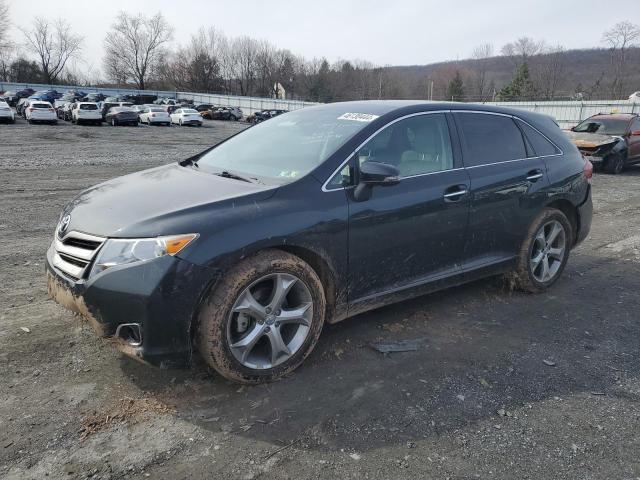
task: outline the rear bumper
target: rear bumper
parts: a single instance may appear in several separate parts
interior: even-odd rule
[[[115,348],[128,356],[140,361],[163,368],[177,368],[189,366],[192,360],[191,330],[195,313],[203,295],[211,281],[210,270],[177,258],[168,256],[130,266],[114,267],[92,279],[74,282],[52,266],[53,248],[47,252],[46,271],[48,293],[53,300],[68,309],[79,314],[87,320],[99,336],[110,339]],[[124,336],[116,336],[119,327],[126,324],[138,324],[141,334],[141,342],[132,342]]]
[[[33,115],[33,114],[28,118],[33,122],[53,122],[57,121],[57,116],[56,114],[46,115]]]
[[[593,210],[592,195],[591,190],[591,186],[589,184],[586,197],[583,203],[578,206],[578,229],[576,237],[575,245],[580,244],[588,235],[590,231],[592,222]]]

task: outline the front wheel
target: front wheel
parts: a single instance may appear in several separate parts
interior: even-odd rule
[[[116,122],[114,118],[112,118],[111,123],[111,124],[114,128],[116,126]]]
[[[547,208],[543,210],[533,222],[521,247],[518,256],[517,266],[513,274],[516,286],[525,291],[534,293],[542,292],[551,286],[560,276],[566,265],[573,242],[573,233],[571,225],[566,216],[559,210]]]
[[[621,173],[624,167],[625,163],[625,159],[622,154],[618,154],[611,157],[603,164],[603,169],[605,173],[612,174],[617,174]]]
[[[324,323],[326,301],[322,284],[315,271],[306,263],[294,255],[276,250],[267,250],[245,260],[227,273],[205,301],[199,315],[199,351],[206,363],[226,378],[243,383],[253,384],[277,380],[288,374],[298,367],[311,352],[316,344]]]

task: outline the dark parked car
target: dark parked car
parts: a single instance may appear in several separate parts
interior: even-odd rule
[[[107,99],[99,105],[102,114],[103,120],[107,121],[106,120],[106,116],[109,110],[114,107],[118,107],[122,106],[131,107],[134,105],[132,103],[126,102],[114,101],[110,101]]]
[[[17,92],[13,91],[5,91],[0,97],[1,98],[10,106],[15,107],[18,100],[19,100],[17,96],[16,95]]]
[[[225,107],[217,107],[219,108],[214,108],[210,110],[205,111],[201,111],[200,114],[203,118],[213,120],[231,120],[233,117],[230,109]]]
[[[61,93],[54,89],[48,90],[38,91],[33,94],[29,98],[33,100],[47,101],[53,105],[56,99],[62,98],[62,93]]]
[[[15,107],[20,99],[29,97],[36,92],[32,89],[28,88],[16,92],[10,91],[5,92],[2,96],[5,100],[10,106]]]
[[[47,259],[49,293],[60,303],[88,317],[99,334],[113,338],[113,343],[130,356],[163,367],[190,364],[195,351],[219,373],[235,381],[254,383],[280,378],[299,366],[315,345],[325,322],[334,323],[367,310],[487,276],[504,273],[526,292],[543,292],[560,277],[572,248],[587,236],[591,223],[591,166],[550,118],[527,111],[468,104],[373,101],[337,103],[298,110],[248,129],[184,161],[116,178],[84,191],[64,207]]]
[[[640,117],[636,114],[597,114],[583,121],[571,130],[568,134],[571,140],[591,163],[608,173],[615,174],[619,173],[628,165],[640,162]]]
[[[259,123],[261,122],[288,112],[287,110],[272,109],[270,110],[264,110],[256,113],[248,119],[251,123]]]
[[[104,94],[100,93],[88,93],[82,100],[82,101],[87,102],[92,102],[96,103],[104,101],[107,98]]]
[[[137,126],[139,122],[138,113],[130,107],[126,106],[121,106],[117,107],[113,107],[109,109],[105,116],[105,121],[113,126],[126,125]]]
[[[212,104],[200,104],[196,106],[193,108],[199,112],[205,112],[212,109],[216,108],[216,106]]]

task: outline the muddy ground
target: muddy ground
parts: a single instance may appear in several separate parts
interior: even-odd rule
[[[591,237],[573,253],[563,278],[545,295],[529,295],[508,291],[499,280],[490,279],[375,311],[324,329],[318,348],[292,377],[273,384],[247,388],[230,383],[200,367],[184,371],[158,370],[126,359],[101,340],[85,323],[47,298],[42,264],[62,205],[83,188],[115,176],[183,158],[233,133],[241,124],[209,121],[204,128],[32,126],[0,125],[0,477],[11,479],[77,478],[267,478],[405,478],[630,479],[640,476],[640,274],[640,167],[617,176],[595,175],[594,184],[595,217]],[[421,339],[418,351],[383,356],[366,346],[375,340]]]

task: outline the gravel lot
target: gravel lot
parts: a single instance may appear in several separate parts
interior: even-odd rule
[[[15,125],[0,125],[0,233],[0,477],[11,479],[74,478],[405,478],[632,479],[640,476],[640,358],[638,353],[640,297],[640,168],[632,168],[619,176],[595,175],[594,182],[595,217],[591,237],[573,253],[563,278],[548,294],[534,296],[508,291],[499,279],[487,280],[368,313],[325,329],[318,348],[293,376],[275,384],[240,388],[199,367],[184,371],[158,370],[123,358],[82,321],[47,298],[43,262],[62,205],[83,188],[118,175],[182,159],[243,128],[242,123],[207,122],[203,128],[149,127],[29,126],[19,119]],[[367,347],[374,340],[422,339],[418,351],[384,356]]]

